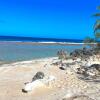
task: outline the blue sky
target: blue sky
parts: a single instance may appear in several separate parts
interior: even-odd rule
[[[93,36],[93,25],[95,21],[95,20],[96,19],[92,18],[92,14],[96,12],[96,6],[98,6],[100,1],[98,0],[0,0],[0,35],[21,36],[37,37],[58,38],[70,38],[81,39],[87,36]]]

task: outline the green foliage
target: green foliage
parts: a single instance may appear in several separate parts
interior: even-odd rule
[[[96,13],[92,16],[96,17],[100,17],[100,13]],[[100,10],[100,6],[97,6],[97,10]]]
[[[95,25],[94,26],[94,30],[95,40],[97,43],[99,38],[100,40],[100,19],[97,19]],[[97,10],[99,10],[99,13],[94,14],[94,17],[99,18],[100,18],[100,5],[99,7],[98,5]]]
[[[87,37],[86,37],[83,42],[86,43],[94,43],[95,42],[93,38]]]
[[[100,49],[100,43],[97,43],[97,47],[99,47]]]
[[[97,6],[97,10],[100,10],[100,6]]]
[[[86,37],[83,42],[84,42],[84,47],[86,45],[92,47],[94,47],[94,44],[92,44],[96,42],[95,41],[93,38],[87,37]]]
[[[99,7],[98,5],[97,10],[99,10],[99,12],[93,15],[93,17],[97,18],[97,19],[94,25],[94,36],[95,38],[94,39],[89,37],[86,37],[83,42],[85,43],[85,45],[93,46],[92,45],[91,43],[95,43],[96,42],[97,43],[96,47],[99,51],[100,49],[100,5]]]
[[[97,48],[100,52],[100,43],[97,43]]]
[[[100,13],[97,13],[92,16],[96,17],[99,17],[100,15]]]
[[[96,32],[99,28],[100,30],[100,20],[97,20],[95,24],[94,25],[94,32]]]
[[[100,32],[97,32],[96,34],[95,32],[95,36],[97,39],[100,38]]]
[[[58,58],[61,59],[66,59],[67,57],[67,53],[63,50],[61,50],[57,52]]]

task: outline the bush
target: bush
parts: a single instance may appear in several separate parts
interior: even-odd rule
[[[97,43],[97,49],[100,50],[100,43]]]
[[[57,55],[59,59],[66,59],[67,57],[67,53],[63,50],[61,50],[57,52]]]

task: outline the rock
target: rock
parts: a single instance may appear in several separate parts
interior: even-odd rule
[[[66,63],[64,64],[63,62],[59,68],[62,70],[66,70],[68,66],[67,67]]]
[[[44,73],[42,72],[37,72],[35,76],[33,77],[32,81],[34,81],[39,79],[43,79],[44,77]]]
[[[91,70],[87,70],[86,74],[87,72],[87,75],[94,77],[92,76],[95,76],[99,74],[97,70],[95,69],[89,69]]]
[[[58,67],[62,70],[66,70],[66,67],[64,66]]]
[[[82,95],[76,95],[74,96],[69,97],[65,97],[61,100],[95,100],[89,97],[90,96]]]
[[[43,79],[44,75],[42,72],[37,72],[35,76],[35,79],[31,82],[29,82],[25,83],[25,85],[23,89],[22,88],[22,92],[29,92],[35,90],[37,88],[38,88],[49,85],[56,80],[56,77],[51,75],[47,78],[46,77],[44,78]],[[41,79],[42,79],[42,80],[41,81]]]
[[[25,85],[23,89],[22,88],[22,92],[28,92],[33,90],[39,86],[43,86],[44,84],[38,79],[43,79],[44,77],[44,73],[42,72],[37,72],[34,77],[33,76],[32,82],[29,82],[25,83]]]
[[[37,88],[45,86],[45,84],[44,84],[39,80],[35,80],[35,81],[27,83],[26,85],[25,83],[24,89],[23,87],[22,92],[26,92],[26,93],[36,89]]]
[[[77,68],[77,74],[84,74],[86,70],[84,69],[86,68]]]
[[[89,67],[94,68],[99,71],[100,71],[100,64],[94,64]]]
[[[99,75],[100,75],[100,65],[98,64],[94,64],[90,66],[86,69],[87,71],[86,70],[87,75],[90,75],[88,76],[94,77],[95,75],[95,77]]]
[[[93,79],[98,77],[96,76],[100,76],[100,64],[94,64],[88,67],[84,67],[80,68],[82,67],[78,68],[77,69],[77,74],[81,74],[82,75],[86,78],[86,77],[90,78],[94,78]]]

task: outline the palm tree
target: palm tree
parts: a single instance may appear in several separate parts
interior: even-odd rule
[[[100,38],[100,20],[97,20],[95,25],[94,28],[95,41],[98,41]]]
[[[96,23],[94,25],[94,29],[95,41],[97,42],[100,38],[100,12],[97,13],[93,15],[93,16],[99,19],[96,20]],[[97,9],[98,10],[100,11],[100,6],[98,6]]]

